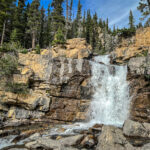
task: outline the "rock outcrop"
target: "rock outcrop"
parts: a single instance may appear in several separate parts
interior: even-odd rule
[[[86,43],[86,40],[82,38],[77,38],[73,39],[67,40],[66,44],[63,46],[59,46],[53,47],[51,51],[52,51],[52,56],[53,58],[58,57],[64,57],[76,59],[81,59],[90,57],[90,56],[92,53],[92,47]]]
[[[119,45],[116,49],[113,55],[114,55],[115,61],[115,62],[119,63],[123,63],[129,60],[130,58],[138,56],[144,56],[148,54],[149,53],[150,55],[150,27],[146,28],[142,28],[137,30],[136,35],[130,38],[126,39],[123,38]]]
[[[88,81],[89,81],[91,75],[90,62],[85,59],[75,59],[63,57],[55,57],[52,55],[54,48],[52,51],[48,50],[44,50],[41,54],[31,54],[33,53],[23,54],[19,53],[18,59],[19,65],[18,71],[13,75],[13,81],[18,84],[27,85],[28,89],[28,93],[24,94],[20,94],[16,93],[8,92],[1,90],[0,93],[0,111],[7,115],[8,118],[19,119],[40,118],[44,116],[51,120],[66,121],[66,122],[81,121],[86,119],[86,113],[88,109],[91,97],[91,89]],[[69,40],[68,43],[71,42],[67,46],[66,52],[75,49],[79,50],[76,53],[79,57],[72,57],[74,58],[84,58],[90,56],[83,53],[83,48],[86,53],[89,53],[88,45],[86,45],[85,40],[80,39],[80,43],[78,45],[79,39],[74,39],[73,41]]]

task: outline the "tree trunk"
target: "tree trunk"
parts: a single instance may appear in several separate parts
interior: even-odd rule
[[[147,0],[149,8],[149,12],[150,10],[150,0]]]
[[[65,39],[67,39],[68,30],[69,18],[69,7],[68,0],[66,0],[66,30]]]
[[[35,41],[36,35],[35,37],[35,32],[33,32],[32,37],[32,49],[35,49]]]
[[[6,25],[6,19],[3,24],[3,28],[1,40],[1,44],[0,44],[2,47],[4,40],[5,33]]]

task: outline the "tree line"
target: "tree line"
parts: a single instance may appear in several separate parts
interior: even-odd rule
[[[89,10],[84,11],[84,15],[82,15],[82,6],[80,0],[78,1],[77,12],[75,17],[74,15],[73,6],[74,0],[53,0],[51,4],[48,5],[48,9],[46,11],[43,6],[40,6],[40,0],[32,0],[31,4],[26,1],[28,0],[18,0],[17,5],[15,0],[0,0],[0,45],[2,46],[4,42],[14,42],[20,45],[25,48],[30,48],[34,49],[37,47],[44,48],[49,47],[56,44],[65,44],[66,39],[77,38],[85,38],[87,42],[92,45],[93,49],[97,49],[99,50],[103,47],[99,36],[101,32],[105,32],[114,36],[118,34],[126,35],[135,33],[136,28],[142,27],[142,23],[139,23],[136,27],[135,25],[133,16],[132,11],[130,11],[129,20],[129,28],[118,29],[114,26],[112,30],[109,26],[109,19],[104,20],[98,17],[96,12],[93,16]],[[138,9],[142,12],[144,18],[148,17],[150,13],[150,5],[149,0],[140,0]],[[150,20],[149,17],[145,24],[145,27],[150,25]],[[63,5],[65,3],[65,9],[64,9]]]

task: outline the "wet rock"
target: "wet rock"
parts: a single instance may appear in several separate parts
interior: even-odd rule
[[[80,144],[82,147],[87,148],[93,148],[96,143],[95,143],[93,135],[89,135],[85,137]]]
[[[25,145],[27,148],[34,149],[42,148],[47,149],[53,149],[64,150],[66,148],[68,148],[68,149],[69,150],[69,149],[72,150],[73,148],[71,149],[70,147],[71,146],[75,145],[79,142],[80,142],[83,137],[83,135],[78,135],[70,137],[69,137],[58,140],[53,140],[49,138],[51,137],[44,137],[40,138],[35,141],[30,142]]]
[[[32,135],[28,138],[31,140],[35,140],[39,138],[40,136],[41,138],[41,134],[40,133],[36,133]]]
[[[129,143],[123,135],[122,130],[118,128],[111,126],[103,126],[101,135],[99,136],[98,140],[98,144],[96,150],[111,150],[109,149],[114,150],[134,150],[133,146]]]

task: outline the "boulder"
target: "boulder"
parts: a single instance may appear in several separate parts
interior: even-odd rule
[[[123,135],[122,130],[118,128],[111,126],[103,126],[102,128],[102,132],[98,138],[98,144],[96,150],[111,150],[109,149],[114,150],[135,150],[134,148],[127,140]]]
[[[130,120],[126,120],[123,127],[123,131],[124,135],[128,136],[129,137],[137,137],[146,138],[150,138],[150,124],[146,123],[142,123],[144,124]]]
[[[128,64],[129,70],[131,74],[140,75],[150,75],[150,57],[134,57],[136,58],[132,58],[130,59]]]
[[[81,141],[83,137],[83,135],[74,135],[76,136],[68,137],[58,140],[53,140],[49,138],[51,137],[42,137],[38,139],[35,141],[30,142],[25,145],[25,147],[29,148],[30,149],[37,149],[39,148],[50,149],[65,150],[63,149],[72,150],[76,150],[70,146],[77,145],[77,143]]]

